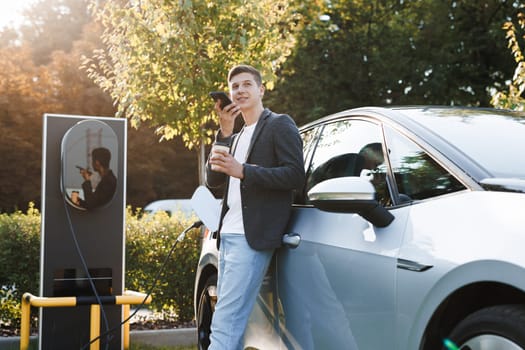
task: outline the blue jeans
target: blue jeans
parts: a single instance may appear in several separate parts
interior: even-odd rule
[[[243,350],[243,336],[251,313],[274,250],[257,251],[250,248],[244,235],[238,234],[221,233],[219,255],[219,267],[217,293],[218,299],[212,320],[209,350]]]

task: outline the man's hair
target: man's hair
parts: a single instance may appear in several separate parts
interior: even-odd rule
[[[259,87],[262,83],[262,77],[260,72],[255,68],[249,65],[237,65],[232,68],[229,72],[228,77],[228,82],[230,82],[233,77],[239,74],[244,73],[250,73]]]
[[[105,169],[109,168],[110,161],[111,157],[111,153],[108,149],[103,147],[101,147],[93,149],[92,154],[93,161],[99,161],[99,162]]]

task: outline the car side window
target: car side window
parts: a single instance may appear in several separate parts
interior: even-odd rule
[[[383,151],[382,132],[381,127],[377,124],[362,120],[340,120],[325,125],[320,136],[307,172],[306,193],[317,183],[333,178],[348,176],[359,176],[369,179],[375,187],[378,201],[387,206],[392,203],[386,180],[386,165]]]
[[[425,199],[437,196],[466,189],[455,177],[432,158],[419,146],[413,141],[393,130],[389,128],[386,128],[387,141],[390,161],[401,203]]]
[[[307,161],[314,147],[317,134],[318,134],[320,127],[314,127],[316,128],[309,129],[301,133],[301,137],[303,142],[303,153],[305,164],[306,167],[307,165]]]
[[[305,168],[306,172],[309,162],[310,156],[315,146],[315,145],[319,131],[322,127],[321,125],[301,132],[301,136],[303,143],[303,153]],[[294,204],[298,204],[300,205],[305,203],[305,195],[304,190],[298,191],[294,191]]]

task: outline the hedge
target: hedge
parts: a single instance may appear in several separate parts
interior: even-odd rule
[[[193,318],[193,291],[195,272],[200,252],[200,232],[195,229],[188,232],[185,239],[177,244],[171,257],[167,259],[168,254],[182,230],[191,224],[195,218],[186,219],[182,213],[176,213],[171,217],[164,212],[144,215],[140,209],[134,212],[128,207],[126,215],[126,254],[125,289],[148,293],[151,289],[153,299],[149,308],[163,317],[177,322],[190,322]],[[20,317],[20,302],[22,294],[26,291],[38,296],[39,290],[40,230],[40,213],[31,203],[26,214],[19,211],[12,214],[0,214],[0,326],[19,327]],[[164,263],[166,263],[154,288],[152,287],[159,270]]]

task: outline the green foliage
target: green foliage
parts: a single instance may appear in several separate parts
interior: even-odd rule
[[[506,92],[506,96],[518,96],[520,89],[505,84],[512,79],[517,64],[508,51],[502,24],[512,18],[516,28],[516,42],[523,48],[523,31],[516,20],[522,1],[482,0],[447,1],[433,0],[350,1],[342,0],[323,0],[291,1],[276,15],[267,9],[278,1],[144,1],[98,1],[106,33],[102,35],[103,26],[86,13],[86,0],[40,0],[28,8],[22,30],[0,29],[0,128],[3,132],[0,145],[3,163],[10,165],[9,171],[0,172],[0,212],[24,210],[31,199],[40,207],[40,181],[34,181],[41,176],[42,114],[47,113],[105,116],[114,116],[119,105],[121,112],[152,119],[151,124],[167,136],[180,125],[188,131],[188,141],[200,142],[189,133],[216,127],[211,115],[212,103],[207,97],[208,90],[225,89],[225,75],[232,63],[251,63],[265,69],[265,77],[268,87],[275,83],[276,89],[265,94],[265,104],[277,112],[288,112],[299,124],[342,109],[365,105],[404,104],[480,105],[488,107],[491,89]],[[182,137],[173,142],[159,142],[153,130],[142,128],[128,131],[128,204],[142,207],[152,200],[166,198],[187,198],[199,182],[195,153],[184,149]],[[100,82],[116,88],[111,96],[100,89],[80,66],[82,56],[92,56],[95,49],[100,49],[86,66],[99,74]],[[111,52],[101,40],[105,37],[112,46]],[[128,91],[131,103],[124,102]],[[210,134],[203,131],[203,137],[209,140]],[[107,62],[97,60],[99,53]],[[285,21],[277,22],[277,17],[283,17]],[[121,9],[118,4],[130,4]]]
[[[139,211],[132,213],[128,207],[126,221],[126,266],[125,289],[147,293],[151,289],[160,268],[166,263],[153,290],[151,308],[165,316],[183,322],[190,322],[193,318],[193,288],[195,273],[200,251],[200,232],[196,230],[189,231],[184,240],[178,243],[169,259],[168,254],[180,233],[194,221],[183,217],[182,212],[169,217],[164,211],[153,215],[144,215]],[[23,293],[28,292],[38,296],[40,244],[40,214],[30,203],[30,209],[25,213],[18,211],[12,214],[0,214],[0,288],[0,298],[2,302],[0,309],[0,324],[10,324],[19,325],[20,315],[20,301]]]
[[[525,111],[525,99],[523,95],[525,88],[525,59],[520,41],[525,40],[525,13],[523,12],[519,12],[517,16],[518,23],[518,27],[511,21],[507,21],[503,26],[503,30],[505,30],[508,42],[508,46],[511,50],[512,55],[517,65],[516,66],[512,80],[508,87],[508,92],[497,91],[493,94],[491,102],[492,105],[498,108],[504,108],[522,111]],[[520,7],[522,11],[525,6],[524,4]]]
[[[487,89],[504,83],[506,77],[512,70],[512,61],[505,53],[504,36],[500,29],[503,22],[516,11],[517,1],[484,0],[452,1],[420,0],[400,1],[333,0],[320,2],[317,8],[311,7],[305,9],[305,28],[297,38],[298,44],[292,54],[283,66],[275,91],[268,94],[267,104],[275,110],[287,111],[301,124],[327,114],[350,108],[368,105],[406,105],[423,104],[488,106],[490,97]]]
[[[158,281],[153,290],[151,307],[156,311],[163,313],[167,317],[175,317],[180,321],[186,322],[193,320],[193,289],[196,269],[200,251],[200,234],[199,230],[193,230],[188,233],[183,241],[177,243],[172,255],[168,259],[168,254],[172,249],[179,234],[194,221],[188,220],[180,213],[170,217],[164,212],[143,216],[133,215],[128,207],[126,237],[126,288],[146,293],[150,290],[154,282],[155,277],[158,276]],[[162,266],[162,272],[157,275]]]
[[[117,116],[125,116],[131,120],[131,125],[136,127],[147,120],[165,140],[180,136],[187,148],[192,148],[211,141],[212,132],[210,127],[214,122],[212,113],[213,101],[207,96],[210,90],[225,90],[227,70],[236,63],[249,63],[260,68],[268,88],[272,89],[275,78],[275,72],[289,53],[294,43],[293,32],[297,19],[286,1],[266,0],[239,0],[218,2],[209,0],[179,1],[144,0],[127,2],[109,1],[99,7],[93,2],[94,13],[106,29],[102,37],[106,46],[105,50],[96,51],[92,59],[86,59],[85,66],[91,78],[101,87],[110,93],[118,108]]]
[[[24,292],[29,292],[38,295],[39,273],[40,241],[40,213],[34,208],[31,202],[27,213],[23,213],[18,211],[10,215],[6,214],[0,214],[0,267],[0,286],[13,286],[17,289],[14,292],[15,297],[19,300]]]
[[[19,328],[21,316],[21,310],[20,303],[23,293],[29,292],[38,296],[39,274],[40,240],[40,213],[34,208],[34,204],[30,203],[26,213],[18,211],[10,215],[6,214],[0,214],[0,266],[3,266],[0,270],[0,325]],[[36,316],[36,310],[31,313]]]
[[[20,299],[15,298],[17,294],[14,286],[0,286],[0,327],[4,326],[11,327],[20,328],[21,312],[20,303]]]

